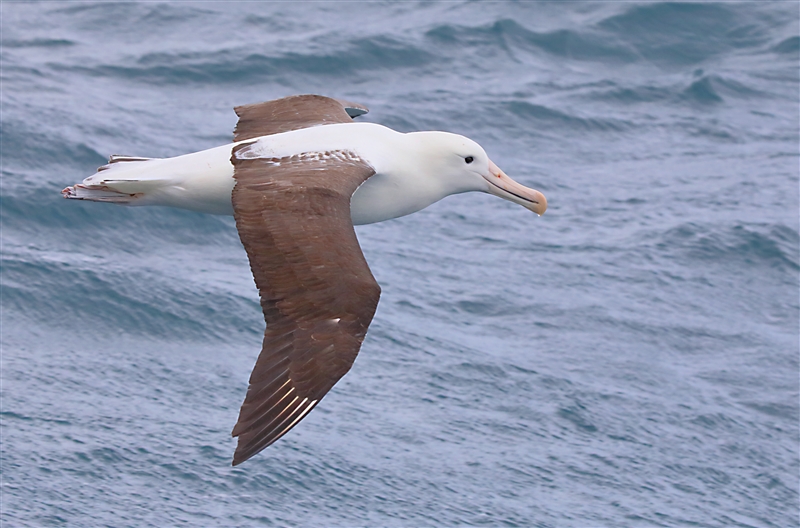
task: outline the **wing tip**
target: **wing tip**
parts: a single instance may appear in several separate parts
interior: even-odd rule
[[[370,110],[364,105],[341,99],[336,99],[336,101],[342,105],[349,116],[349,117],[353,119],[360,116],[367,114]]]
[[[321,398],[308,402],[308,398],[305,398],[299,405],[294,408],[288,416],[286,416],[272,428],[270,433],[263,438],[256,437],[255,443],[250,439],[243,441],[240,435],[250,430],[248,429],[235,434],[239,423],[234,427],[233,436],[239,436],[239,442],[233,456],[232,466],[236,466],[244,462],[275,443],[291,430],[314,408]]]

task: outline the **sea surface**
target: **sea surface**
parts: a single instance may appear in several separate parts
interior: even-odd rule
[[[662,2],[12,2],[0,3],[2,286],[0,520],[3,526],[277,526],[798,527],[799,349],[800,8],[797,2],[666,3]],[[239,467],[229,466],[236,441],[230,437],[261,342],[263,323],[256,290],[232,219],[163,208],[133,208],[62,200],[59,191],[93,173],[109,154],[169,157],[229,143],[237,119],[231,107],[301,93],[318,93],[361,102],[372,109],[364,119],[403,131],[448,130],[476,139],[506,174],[545,193],[551,206],[544,216],[479,192],[450,197],[415,215],[357,229],[362,248],[384,293],[356,364],[309,416],[282,440]]]

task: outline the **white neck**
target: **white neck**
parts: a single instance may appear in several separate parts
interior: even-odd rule
[[[423,209],[449,195],[484,189],[466,180],[447,180],[445,168],[437,166],[436,157],[428,154],[436,152],[435,137],[431,135],[441,133],[417,132],[404,134],[380,127],[392,133],[381,138],[381,144],[363,144],[364,150],[359,150],[373,165],[377,173],[367,180],[354,194],[351,200],[351,214],[354,225],[369,224],[407,215]],[[397,152],[405,153],[406,158],[397,159]],[[386,156],[391,152],[392,156]]]

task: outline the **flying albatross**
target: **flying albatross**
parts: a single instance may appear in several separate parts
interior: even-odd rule
[[[233,216],[259,292],[266,325],[261,352],[249,380],[249,387],[232,435],[239,438],[232,465],[240,464],[279,439],[305,417],[352,366],[377,307],[380,290],[363,256],[353,226],[383,221],[416,212],[449,195],[470,191],[487,192],[521,205],[541,215],[548,205],[542,193],[516,183],[495,165],[477,143],[460,135],[435,131],[400,133],[374,123],[356,122],[352,119],[369,111],[362,105],[316,95],[302,95],[234,108],[239,118],[232,144],[164,160],[114,155],[97,173],[61,192],[66,198],[130,205],[160,205]]]

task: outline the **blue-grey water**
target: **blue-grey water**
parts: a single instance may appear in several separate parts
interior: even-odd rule
[[[797,2],[674,3],[392,2],[17,3],[0,3],[2,79],[2,526],[605,526],[798,527],[798,318],[799,10]],[[384,295],[355,366],[312,413],[286,437],[240,467],[229,467],[235,443],[230,436],[261,341],[263,321],[249,267],[231,219],[175,210],[67,202],[58,192],[92,173],[111,154],[173,156],[228,143],[236,120],[231,107],[298,93],[319,93],[362,102],[372,109],[366,119],[404,131],[432,129],[462,133],[480,142],[505,173],[547,195],[551,208],[540,218],[514,204],[478,193],[451,197],[417,214],[356,230]]]

